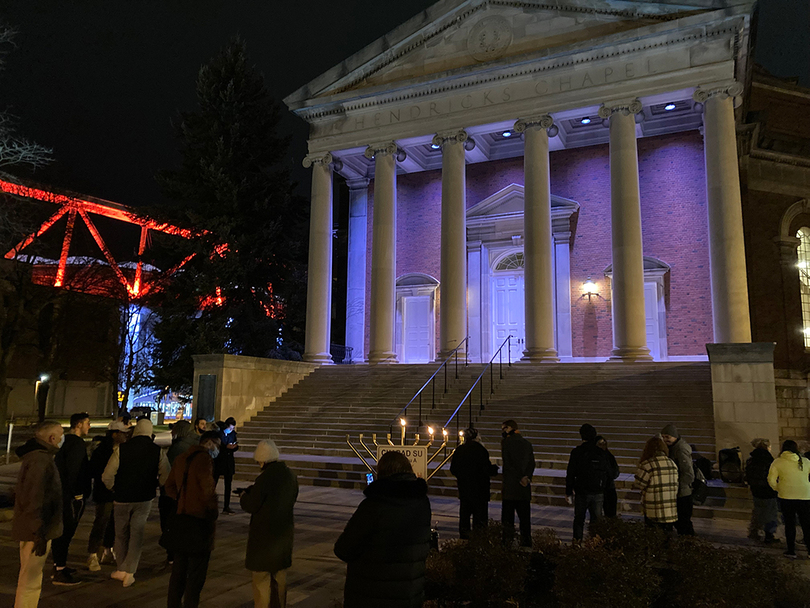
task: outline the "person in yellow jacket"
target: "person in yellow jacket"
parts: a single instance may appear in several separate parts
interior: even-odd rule
[[[780,455],[771,464],[768,475],[768,483],[778,494],[779,501],[785,524],[785,532],[787,548],[785,556],[792,559],[797,557],[795,552],[796,520],[798,516],[806,539],[810,539],[810,460],[804,457],[799,453],[797,443],[791,440],[787,440],[783,442]]]

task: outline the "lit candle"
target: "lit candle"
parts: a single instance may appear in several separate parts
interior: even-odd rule
[[[401,430],[401,445],[403,446],[405,445],[406,429],[406,419],[402,418],[400,418]]]

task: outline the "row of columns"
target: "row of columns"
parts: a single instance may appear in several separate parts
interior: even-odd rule
[[[751,341],[733,101],[739,87],[735,84],[697,90],[694,98],[705,106],[704,131],[714,333],[715,342],[747,342]],[[601,104],[598,115],[609,122],[611,195],[611,244],[613,267],[612,309],[614,348],[610,360],[630,362],[652,360],[646,341],[642,231],[635,115],[643,108],[638,99]],[[524,267],[526,348],[523,360],[540,363],[559,361],[554,345],[553,241],[552,237],[549,138],[557,132],[551,115],[517,120],[514,129],[524,135]],[[439,358],[444,358],[461,345],[467,335],[466,202],[465,150],[474,146],[465,130],[438,133],[432,142],[442,150],[441,252],[441,281]],[[371,266],[369,363],[395,363],[394,338],[396,283],[396,159],[404,154],[393,141],[369,146],[364,155],[375,162],[373,234]],[[331,292],[332,204],[332,155],[308,155],[303,164],[313,168],[305,360],[320,363],[332,361],[329,352],[329,325]],[[358,223],[350,238],[365,238],[365,196],[356,192],[369,182],[350,184],[350,222]],[[349,316],[361,316],[364,285],[349,282]],[[365,259],[356,263],[365,269]]]

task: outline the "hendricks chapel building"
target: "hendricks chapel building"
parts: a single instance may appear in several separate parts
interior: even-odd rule
[[[749,343],[751,335],[735,113],[749,79],[753,0],[665,0],[654,2],[607,0],[442,0],[293,93],[284,102],[310,125],[309,153],[303,163],[313,171],[305,361],[329,363],[333,230],[333,189],[338,176],[347,182],[350,198],[346,341],[357,359],[374,364],[431,362],[458,349],[474,361],[488,361],[510,335],[511,358],[534,362],[581,361],[705,361],[707,343]]]

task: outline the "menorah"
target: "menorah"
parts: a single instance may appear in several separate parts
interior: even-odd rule
[[[459,432],[459,443],[448,451],[449,434],[446,428],[441,428],[441,444],[436,447],[433,453],[429,456],[429,451],[436,441],[436,431],[431,425],[427,427],[429,439],[426,443],[420,445],[421,437],[419,433],[415,433],[413,443],[406,444],[406,420],[401,417],[400,422],[401,431],[399,446],[394,442],[391,433],[386,433],[385,443],[378,443],[376,432],[371,435],[372,444],[377,450],[376,454],[370,448],[364,439],[365,435],[359,434],[359,444],[376,464],[381,455],[388,451],[396,451],[403,452],[410,460],[416,474],[428,481],[452,458],[458,446],[464,443],[464,431]],[[372,475],[376,476],[376,471],[369,463],[366,457],[352,444],[351,435],[346,435],[346,443]],[[444,452],[444,460],[428,474],[428,469],[431,463],[439,457]]]

